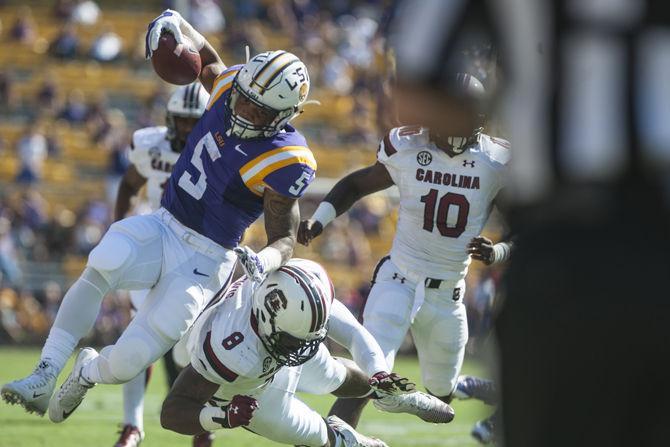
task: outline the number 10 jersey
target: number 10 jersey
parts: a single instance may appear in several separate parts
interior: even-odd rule
[[[394,128],[383,138],[377,153],[378,162],[384,164],[400,192],[400,205],[395,236],[390,254],[393,261],[401,270],[419,277],[453,280],[458,280],[466,275],[471,260],[465,249],[472,238],[479,235],[487,220],[495,198],[503,185],[506,168],[509,158],[509,145],[506,141],[481,134],[477,143],[458,156],[451,157],[429,140],[429,129],[414,126]]]

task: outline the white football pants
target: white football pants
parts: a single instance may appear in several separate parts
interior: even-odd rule
[[[129,217],[113,224],[100,243],[90,254],[88,265],[100,273],[113,289],[137,290],[151,288],[136,314],[116,343],[103,349],[100,354],[84,372],[93,381],[101,383],[122,383],[132,379],[167,352],[184,334],[216,293],[226,285],[232,274],[236,260],[235,252],[226,249],[181,224],[168,212],[162,208],[152,214]]]
[[[466,311],[463,301],[465,290],[465,280],[444,280],[437,289],[426,288],[424,282],[426,278],[412,277],[401,272],[388,256],[381,260],[376,269],[372,287],[363,312],[363,325],[375,338],[381,347],[389,367],[393,367],[395,356],[409,329],[412,334],[417,351],[422,374],[423,383],[427,390],[437,396],[442,397],[450,395],[454,389],[463,361],[468,334]]]

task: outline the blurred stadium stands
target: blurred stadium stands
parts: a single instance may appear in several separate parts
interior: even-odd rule
[[[64,290],[83,269],[87,254],[110,224],[117,183],[126,166],[125,153],[132,131],[150,125],[163,125],[164,107],[171,88],[157,77],[144,59],[144,32],[149,21],[171,2],[119,0],[97,2],[101,10],[94,25],[74,23],[72,7],[88,2],[35,0],[31,1],[0,1],[0,222],[0,343],[37,341],[44,338]],[[207,36],[227,64],[244,62],[244,42],[250,43],[252,53],[281,47],[299,54],[309,68],[313,86],[309,96],[322,102],[322,107],[311,107],[294,124],[305,133],[319,165],[318,179],[301,205],[304,215],[309,215],[336,178],[374,160],[378,139],[388,125],[377,110],[388,71],[380,25],[385,21],[383,1],[337,1],[325,2],[258,1],[222,1],[226,27]],[[334,223],[312,248],[298,248],[296,255],[321,260],[332,276],[340,297],[356,312],[363,303],[370,275],[377,260],[388,251],[394,230],[394,196],[381,194],[364,200],[347,215]],[[106,300],[96,327],[95,342],[105,343],[114,340],[128,319],[128,304],[121,292]],[[108,63],[92,59],[90,51],[102,31],[115,33],[122,41],[120,54]],[[257,248],[264,245],[262,223],[250,228],[244,243]],[[58,52],[53,44],[65,30],[67,35]],[[480,283],[474,278],[470,288],[472,297]],[[214,1],[198,1],[199,5],[216,6]]]

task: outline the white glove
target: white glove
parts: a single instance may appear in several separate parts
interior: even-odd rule
[[[177,45],[185,43],[184,35],[191,40],[198,51],[205,45],[205,38],[198,32],[176,11],[167,9],[149,24],[145,38],[145,58],[150,59],[154,51],[158,48],[159,40],[163,32],[170,32],[174,37]]]
[[[177,43],[181,45],[184,41],[182,32],[180,28],[180,23],[182,19],[181,15],[177,12],[169,9],[167,9],[149,24],[145,38],[145,56],[148,60],[158,47],[159,39],[164,31],[170,32],[174,37]]]
[[[254,251],[247,246],[241,247],[237,246],[234,250],[244,270],[247,277],[258,283],[262,282],[265,276],[264,267],[262,261]]]

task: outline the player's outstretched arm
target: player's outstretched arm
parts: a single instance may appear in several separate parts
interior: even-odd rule
[[[148,180],[140,174],[134,165],[130,165],[123,177],[119,186],[115,205],[114,218],[114,222],[124,218],[130,209],[130,204],[132,197],[136,196],[141,188]]]
[[[332,305],[328,336],[349,351],[355,363],[367,376],[366,380],[369,387],[365,391],[370,393],[374,390],[384,394],[400,394],[415,391],[415,385],[406,378],[390,372],[381,348],[376,340],[339,300],[335,299]],[[346,387],[335,393],[338,397],[360,397],[366,393],[356,393]]]
[[[370,376],[380,371],[388,371],[388,366],[381,348],[373,336],[364,328],[344,305],[338,300],[334,298],[331,308],[331,315],[329,319],[328,337],[346,349],[350,352],[355,363]]]
[[[152,54],[158,47],[159,40],[163,32],[170,32],[174,37],[178,45],[184,42],[184,36],[188,37],[193,43],[200,55],[202,69],[199,77],[200,81],[209,94],[210,93],[215,79],[226,67],[219,55],[209,42],[187,21],[176,11],[167,9],[149,24],[146,39],[146,57],[150,58]]]
[[[212,397],[220,386],[207,380],[198,373],[192,366],[188,365],[179,375],[164,402],[161,413],[161,424],[163,428],[187,435],[194,435],[209,431],[248,425],[258,405],[256,400],[247,396],[235,395],[228,404],[220,407],[205,405]]]
[[[373,165],[354,172],[341,179],[325,197],[311,218],[301,222],[298,234],[298,242],[304,245],[308,245],[316,237],[320,235],[326,225],[336,217],[348,210],[355,202],[368,195],[389,188],[394,183],[386,167],[378,162]]]

